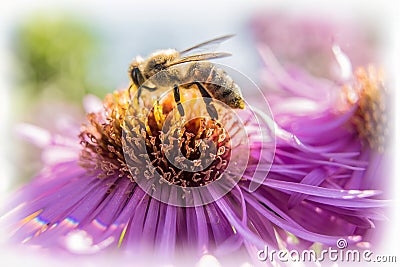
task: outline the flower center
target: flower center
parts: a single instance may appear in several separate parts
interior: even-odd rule
[[[127,91],[120,91],[106,97],[104,102],[105,112],[101,113],[88,115],[89,124],[82,127],[82,131],[80,135],[83,148],[81,155],[81,161],[82,165],[96,172],[98,178],[104,178],[110,176],[128,177],[133,182],[138,178],[150,179],[158,174],[164,182],[183,187],[195,187],[204,186],[218,179],[222,174],[229,163],[231,152],[231,142],[230,137],[221,123],[195,112],[200,109],[194,106],[187,110],[188,115],[192,114],[186,122],[171,111],[177,106],[169,94],[156,103],[149,112],[139,104],[133,105]],[[192,92],[183,93],[182,99],[195,97]]]
[[[388,119],[386,115],[387,111],[386,99],[387,93],[383,82],[382,73],[370,66],[368,69],[360,68],[355,72],[355,77],[356,79],[353,85],[349,86],[344,86],[343,91],[346,103],[352,106],[356,104],[357,108],[352,118],[352,122],[355,126],[361,138],[372,148],[383,151],[388,133]]]
[[[80,165],[87,168],[90,173],[95,175],[99,178],[105,178],[116,175],[122,176],[126,174],[128,178],[132,179],[128,169],[125,163],[122,147],[122,130],[121,126],[124,120],[126,111],[129,104],[129,96],[127,91],[117,91],[112,94],[108,94],[103,103],[105,112],[91,113],[87,114],[88,123],[82,125],[80,134],[81,144],[83,147],[80,156]]]
[[[229,161],[230,155],[230,140],[221,124],[205,117],[198,117],[185,122],[182,129],[176,129],[171,133],[170,138],[165,138],[161,131],[154,136],[148,136],[149,140],[154,139],[154,142],[148,142],[146,148],[152,164],[165,181],[171,184],[184,187],[194,187],[203,186],[218,179],[223,172]]]
[[[148,178],[152,178],[156,171],[164,182],[183,187],[195,187],[204,186],[218,179],[224,171],[229,161],[231,148],[229,135],[221,123],[202,115],[197,106],[201,100],[194,101],[192,105],[186,106],[187,121],[176,112],[171,112],[176,105],[171,95],[167,95],[156,103],[147,115],[139,108],[135,108],[129,112],[132,117],[126,121],[125,138],[127,142],[123,144],[127,163],[140,178],[139,163],[141,157],[147,158],[147,172],[142,175]],[[137,143],[133,144],[130,140],[138,140],[142,135],[145,140],[145,149],[139,147]],[[195,98],[194,92],[182,92],[182,98]]]

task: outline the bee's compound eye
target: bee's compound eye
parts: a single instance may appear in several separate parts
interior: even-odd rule
[[[133,68],[132,67],[131,73],[131,77],[133,82],[136,86],[140,86],[140,80],[141,76],[140,71],[137,67]]]
[[[163,69],[163,65],[161,64],[155,64],[154,69],[158,70],[159,71]]]

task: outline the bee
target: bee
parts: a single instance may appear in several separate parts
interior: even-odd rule
[[[180,115],[184,116],[185,112],[181,104],[180,90],[194,88],[198,89],[206,106],[207,111],[212,119],[218,119],[218,114],[213,103],[213,99],[219,100],[228,106],[234,109],[244,109],[245,105],[240,88],[226,72],[222,69],[217,67],[208,60],[232,56],[228,53],[218,52],[206,52],[212,47],[234,36],[232,35],[226,35],[199,44],[179,52],[174,49],[159,50],[153,53],[146,59],[138,57],[131,63],[128,72],[130,79],[130,84],[129,91],[134,86],[138,89],[136,97],[138,102],[143,90],[154,91],[160,88],[173,87],[173,95]],[[172,67],[183,63],[187,63],[178,68]]]

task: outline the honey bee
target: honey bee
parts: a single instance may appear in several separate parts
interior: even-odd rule
[[[153,53],[146,59],[138,57],[131,63],[128,72],[131,81],[129,91],[134,85],[137,89],[137,102],[143,90],[154,91],[158,89],[173,86],[174,99],[177,105],[178,111],[182,117],[185,113],[180,98],[180,89],[186,89],[197,88],[202,96],[208,113],[212,119],[218,119],[218,114],[212,100],[217,99],[233,109],[244,109],[245,105],[239,86],[233,80],[223,69],[217,67],[208,60],[230,56],[232,54],[220,52],[203,52],[234,36],[232,35],[226,35],[199,44],[179,52],[174,49],[161,50]],[[181,63],[188,63],[179,68],[170,68]],[[145,82],[152,77],[151,82]]]

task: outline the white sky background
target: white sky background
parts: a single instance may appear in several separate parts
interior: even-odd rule
[[[396,115],[400,114],[398,101],[399,91],[398,77],[395,75],[399,67],[398,41],[399,25],[395,18],[398,1],[361,1],[338,0],[334,1],[255,1],[220,1],[214,0],[192,1],[155,1],[151,0],[137,1],[97,1],[93,0],[25,1],[0,0],[0,195],[0,201],[3,201],[12,179],[14,166],[9,165],[4,148],[11,145],[7,143],[7,136],[12,133],[7,129],[11,120],[12,104],[7,100],[13,83],[9,78],[11,73],[10,38],[13,28],[21,19],[38,11],[58,12],[65,11],[86,19],[104,32],[106,42],[103,46],[107,54],[103,63],[108,65],[106,77],[98,77],[111,86],[110,90],[127,85],[127,67],[131,59],[138,54],[145,56],[156,49],[169,48],[183,49],[214,37],[230,33],[237,33],[236,37],[223,45],[220,50],[234,53],[234,57],[217,61],[234,67],[256,81],[258,64],[256,51],[248,48],[247,44],[251,43],[250,34],[247,30],[249,19],[253,13],[262,10],[279,10],[337,17],[358,17],[377,22],[385,26],[380,29],[383,33],[385,48],[384,62],[386,71],[398,90],[392,90],[397,93],[395,109]],[[387,254],[394,253],[400,249],[394,249],[399,243],[394,237],[400,237],[400,231],[394,227],[400,225],[398,215],[392,226],[388,247],[381,250]],[[26,259],[18,258],[17,252],[2,250],[0,254],[0,266],[5,259],[14,266],[27,265]],[[395,170],[395,191],[399,190],[398,163]],[[29,266],[43,266],[40,260],[30,262]],[[398,140],[396,140],[396,150],[399,151]],[[397,210],[400,205],[398,200],[395,206]],[[396,127],[397,136],[399,131],[397,122]]]

